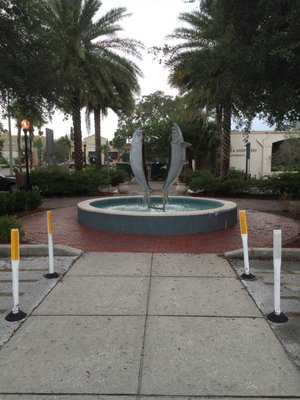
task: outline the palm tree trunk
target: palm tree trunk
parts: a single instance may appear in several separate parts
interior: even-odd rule
[[[223,114],[222,135],[222,147],[221,160],[220,177],[222,181],[226,180],[229,176],[230,158],[230,151],[231,141],[230,137],[231,129],[231,103],[227,102],[224,106]]]
[[[98,108],[94,108],[94,120],[95,140],[95,144],[96,162],[96,169],[100,169],[102,165],[101,148],[101,111],[99,107]]]
[[[217,149],[216,153],[215,170],[215,174],[216,176],[220,176],[221,164],[222,142],[223,128],[223,109],[221,104],[216,105],[216,113],[217,133]]]
[[[80,100],[80,91],[78,90],[74,93],[72,101],[72,118],[74,130],[74,147],[75,165],[75,169],[78,170],[82,170],[83,168],[83,159],[82,144],[81,121],[81,116],[80,109],[81,111]]]

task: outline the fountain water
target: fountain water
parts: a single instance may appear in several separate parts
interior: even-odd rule
[[[143,137],[140,129],[136,130],[133,136],[131,148],[131,166],[136,179],[144,190],[146,196],[116,197],[83,201],[78,204],[78,219],[81,224],[99,230],[133,234],[166,235],[175,235],[222,230],[234,225],[237,220],[237,206],[233,202],[210,199],[175,196],[168,197],[169,188],[177,178],[182,169],[185,159],[186,144],[183,140],[182,134],[178,126],[174,125],[171,136],[171,158],[168,170],[168,174],[159,196],[151,196],[152,191],[146,178],[143,155]]]

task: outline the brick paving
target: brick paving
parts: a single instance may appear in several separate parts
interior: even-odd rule
[[[53,220],[53,238],[55,244],[61,244],[88,251],[127,252],[180,253],[184,252],[191,253],[216,253],[221,254],[227,251],[238,249],[242,247],[240,232],[238,223],[233,227],[223,231],[175,236],[159,236],[124,234],[97,231],[80,225],[77,220],[77,203],[91,197],[75,197],[73,198],[62,198],[46,199],[41,207],[41,211],[22,218],[22,224],[25,234],[25,242],[30,243],[47,243],[46,210],[52,210]],[[280,204],[277,200],[227,199],[237,203],[239,209],[247,210],[248,233],[250,247],[272,247],[273,229],[281,229],[283,242],[290,247],[300,247],[300,241],[293,240],[300,235],[300,222],[290,218],[270,213],[280,211]]]

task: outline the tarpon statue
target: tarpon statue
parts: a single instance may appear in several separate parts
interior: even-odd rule
[[[168,199],[168,192],[169,188],[178,177],[182,169],[186,159],[186,147],[191,144],[184,142],[182,133],[178,125],[174,124],[171,129],[170,142],[171,150],[170,161],[169,161],[167,177],[161,190],[152,190],[148,183],[145,172],[146,171],[144,157],[144,147],[143,134],[140,128],[136,129],[133,135],[132,139],[130,152],[131,168],[138,183],[142,186],[144,190],[148,208],[155,208],[165,210],[165,206]],[[150,201],[150,192],[155,193],[160,193],[163,197],[163,207],[161,208],[155,206],[151,206]]]
[[[140,128],[139,128],[134,132],[131,143],[130,155],[131,167],[136,180],[143,188],[147,198],[149,198],[151,189],[149,185],[145,173],[144,148],[143,134]]]
[[[172,184],[178,177],[181,171],[186,160],[186,148],[189,144],[184,141],[182,133],[178,125],[174,124],[171,130],[171,141],[170,139],[171,150],[170,161],[169,161],[167,177],[161,191],[165,194],[167,194],[169,188]]]

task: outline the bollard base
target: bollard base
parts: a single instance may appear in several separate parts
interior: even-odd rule
[[[272,322],[279,323],[285,323],[289,320],[287,316],[286,315],[282,313],[278,314],[275,313],[275,311],[267,315],[267,319]]]
[[[255,275],[254,275],[250,273],[248,274],[244,273],[241,275],[241,279],[244,280],[248,281],[252,281],[256,279]]]
[[[56,272],[52,273],[48,273],[44,275],[45,278],[50,279],[54,279],[59,277],[59,274]]]
[[[27,315],[26,313],[20,310],[19,311],[15,313],[11,312],[5,317],[5,320],[9,321],[7,322],[12,322],[19,321],[25,318]]]

